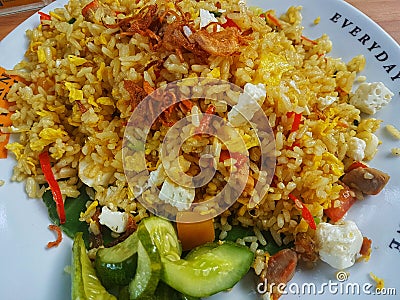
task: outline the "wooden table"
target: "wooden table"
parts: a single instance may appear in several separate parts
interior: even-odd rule
[[[367,15],[377,23],[399,43],[400,43],[400,4],[399,0],[346,0],[351,4],[356,7]],[[36,13],[31,11],[7,16],[0,16],[0,39],[1,40],[18,25],[23,21],[34,13]]]

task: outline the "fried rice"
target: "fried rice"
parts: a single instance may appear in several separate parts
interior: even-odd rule
[[[159,1],[96,1],[97,7],[84,15],[81,11],[88,5],[87,1],[70,0],[64,8],[58,8],[50,13],[51,20],[44,20],[37,28],[27,31],[29,45],[24,58],[10,73],[22,77],[24,81],[14,85],[9,93],[8,101],[15,103],[12,118],[13,131],[19,133],[18,141],[9,144],[8,148],[17,157],[12,180],[25,182],[28,196],[39,199],[45,191],[45,179],[40,167],[38,156],[42,151],[50,151],[54,173],[64,197],[77,198],[81,185],[86,185],[89,195],[102,206],[131,213],[137,223],[150,213],[136,198],[126,179],[123,158],[123,142],[125,130],[135,106],[151,91],[177,80],[203,78],[222,79],[243,88],[248,83],[265,85],[266,95],[260,104],[274,132],[276,164],[272,180],[265,194],[255,205],[250,205],[251,190],[245,190],[231,207],[217,218],[222,238],[233,223],[254,227],[257,239],[249,238],[248,242],[266,243],[260,231],[269,231],[278,245],[290,244],[298,233],[314,234],[296,206],[289,198],[290,193],[300,195],[315,220],[326,221],[323,211],[334,203],[343,187],[339,180],[348,166],[355,161],[349,145],[352,138],[356,137],[366,141],[365,160],[372,159],[377,147],[370,146],[380,122],[373,118],[361,119],[359,110],[348,102],[357,75],[365,66],[365,58],[360,55],[347,62],[328,56],[333,45],[326,34],[312,41],[303,35],[301,7],[291,7],[280,17],[273,10],[263,11],[258,8],[247,8],[241,1],[202,1],[184,0],[177,2]],[[201,139],[193,138],[186,141],[181,150],[179,161],[186,174],[193,176],[199,173],[199,152],[216,142],[213,137],[205,136]],[[146,142],[145,149],[148,171],[154,171],[160,164],[160,144],[171,126],[161,115],[151,130]],[[207,185],[196,190],[195,201],[204,201],[221,191],[227,180],[229,165],[220,162],[215,176]],[[247,142],[246,146],[249,153],[250,163],[249,177],[256,181],[259,177],[260,146],[256,143]],[[207,112],[207,99],[193,100],[191,109],[174,108],[173,118]],[[175,26],[186,26],[196,38],[188,44],[167,32]],[[200,9],[213,13],[217,21],[201,28]],[[218,115],[226,119],[231,107],[220,105],[215,108]],[[249,127],[237,129],[244,140],[249,140]],[[292,130],[296,114],[301,117],[297,130]],[[210,38],[215,38],[216,43],[209,45]],[[220,26],[231,21],[232,27]],[[227,42],[227,36],[236,41]]]

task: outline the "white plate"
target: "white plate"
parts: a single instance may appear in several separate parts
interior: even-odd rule
[[[24,185],[10,182],[13,164],[12,159],[0,160],[0,179],[6,182],[0,189],[0,299],[24,299],[57,300],[70,299],[70,279],[63,269],[70,263],[71,251],[71,241],[66,237],[58,248],[46,249],[47,242],[54,239],[54,234],[46,228],[50,224],[45,206],[41,201],[28,199],[24,191]],[[400,266],[400,183],[400,158],[391,156],[389,149],[400,146],[400,142],[392,138],[384,129],[380,129],[378,134],[383,143],[371,165],[391,174],[391,179],[384,191],[377,196],[371,197],[359,202],[351,209],[348,218],[356,221],[364,235],[372,239],[374,248],[369,263],[359,263],[349,269],[350,275],[347,281],[341,283],[336,280],[336,271],[322,262],[313,270],[299,269],[291,283],[289,294],[281,299],[311,299],[316,298],[331,299],[338,294],[347,299],[362,299],[369,292],[373,293],[374,289],[368,287],[372,282],[369,276],[370,271],[385,279],[385,288],[395,288],[398,295],[400,294],[400,282],[397,277]],[[282,13],[291,5],[303,5],[303,23],[306,37],[315,38],[324,33],[328,34],[333,42],[332,56],[341,57],[346,61],[357,54],[364,54],[367,60],[367,66],[363,74],[367,76],[368,81],[382,81],[395,93],[394,100],[375,116],[383,120],[382,127],[390,123],[400,128],[400,122],[397,114],[400,110],[399,93],[400,83],[400,58],[400,46],[377,25],[362,13],[340,0],[326,0],[323,4],[318,0],[268,0],[268,6]],[[39,24],[39,15],[33,15],[0,42],[0,65],[6,68],[11,68],[22,59],[27,43],[24,33],[27,29]],[[238,285],[229,293],[216,294],[212,299],[256,299],[258,296],[251,284],[251,279],[247,278]],[[307,286],[302,283],[314,284],[318,295],[314,296],[309,295]],[[43,10],[47,11],[64,4],[64,0],[53,3]],[[267,8],[266,3],[260,0],[250,2]],[[319,25],[312,25],[317,16],[321,17]],[[300,294],[295,291],[296,287],[300,287]],[[305,293],[301,292],[301,287],[305,287]],[[387,57],[383,62],[378,60]],[[393,300],[398,296],[390,296]],[[369,298],[374,300],[376,295]]]

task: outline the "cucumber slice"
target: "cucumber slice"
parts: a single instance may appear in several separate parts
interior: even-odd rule
[[[201,300],[198,298],[190,297],[182,294],[179,292],[175,290],[166,284],[164,282],[160,281],[153,297],[151,300]]]
[[[117,285],[119,286],[128,285],[135,275],[137,264],[137,260],[138,238],[136,232],[132,234],[122,242],[112,247],[99,249],[96,254],[95,265],[96,270],[99,277],[104,286],[108,288]]]
[[[116,300],[116,297],[108,293],[101,283],[97,276],[94,268],[87,254],[83,238],[82,239],[83,233],[79,231],[75,236],[73,245],[72,268],[71,277],[72,283],[72,287],[71,298],[74,300],[92,299],[101,300]]]
[[[193,259],[197,256],[201,255],[210,251],[218,246],[218,243],[214,242],[212,243],[207,243],[203,245],[197,247],[193,249],[185,256],[185,260],[189,260]]]
[[[139,227],[144,226],[147,230],[153,242],[157,247],[161,257],[174,261],[175,260],[179,260],[182,253],[182,248],[177,236],[175,229],[171,223],[171,222],[159,217],[154,216],[142,220]]]
[[[182,259],[177,261],[163,260],[163,271],[161,275],[161,279],[170,286],[183,294],[194,297],[207,297],[219,292],[231,288],[249,271],[254,259],[254,253],[247,247],[230,242],[226,242],[222,244],[210,245],[206,245],[207,250],[202,250],[203,245],[197,248],[197,254],[190,255],[188,259]]]
[[[130,300],[149,298],[153,295],[157,287],[160,278],[161,268],[162,266],[159,251],[151,238],[147,229],[143,226],[138,226],[137,233],[139,238],[138,245],[138,257],[136,275],[129,285]]]

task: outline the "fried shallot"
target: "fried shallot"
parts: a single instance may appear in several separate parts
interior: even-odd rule
[[[222,31],[210,33],[205,29],[198,30],[189,37],[193,40],[205,51],[212,55],[219,56],[229,56],[239,51],[241,45],[246,45],[250,38],[242,36],[237,28],[233,27],[228,27]]]
[[[124,80],[124,87],[130,95],[131,102],[130,104],[133,111],[139,103],[147,96],[147,94],[143,87],[142,87],[131,80]]]
[[[133,16],[125,18],[121,20],[114,24],[105,25],[109,28],[117,28],[119,27],[121,31],[121,35],[126,36],[131,36],[137,33],[144,36],[147,36],[154,40],[158,43],[160,42],[159,36],[155,33],[159,28],[159,20],[157,14],[158,9],[156,5],[148,5],[142,9],[136,14]]]

